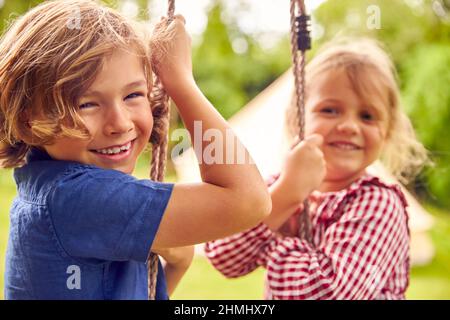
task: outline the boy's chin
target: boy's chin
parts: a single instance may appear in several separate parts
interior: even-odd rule
[[[114,170],[127,174],[131,175],[133,173],[135,166],[136,165],[125,165],[123,166],[114,166],[110,167],[104,166],[99,166],[104,169]]]

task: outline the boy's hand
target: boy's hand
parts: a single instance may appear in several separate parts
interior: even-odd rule
[[[185,28],[185,20],[183,16],[179,15],[175,15],[173,20],[169,23],[167,18],[163,18],[155,27],[151,41],[152,59],[153,68],[161,80],[167,93],[171,95],[172,91],[183,87],[184,83],[193,81],[191,47],[191,39]]]
[[[318,134],[314,134],[307,137],[301,142],[293,146],[288,155],[285,161],[284,167],[280,176],[280,182],[285,190],[293,193],[298,201],[301,202],[307,198],[309,194],[320,186],[326,174],[326,165],[323,153],[320,148],[323,142],[323,137]]]
[[[162,257],[166,262],[164,269],[166,280],[166,285],[169,296],[171,296],[178,285],[180,281],[192,262],[193,257],[194,253],[194,246],[186,246],[184,247],[178,247],[162,249],[153,249],[152,251],[156,253]]]
[[[190,265],[192,261],[194,254],[194,246],[187,246],[183,247],[179,247],[151,250],[160,256],[169,264],[173,266],[187,269]]]

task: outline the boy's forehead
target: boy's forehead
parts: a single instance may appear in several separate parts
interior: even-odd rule
[[[143,63],[142,58],[135,53],[124,50],[117,49],[111,54],[104,58],[103,62],[96,75],[94,80],[84,93],[87,94],[91,94],[97,92],[106,87],[121,87],[119,88],[143,85],[147,85],[147,80]]]
[[[133,81],[121,87],[121,88],[125,89],[130,88],[143,86],[147,86],[147,81],[144,79],[139,80]],[[102,92],[101,87],[97,89],[95,87],[91,86],[91,87],[87,89],[84,93],[84,95],[101,95]]]

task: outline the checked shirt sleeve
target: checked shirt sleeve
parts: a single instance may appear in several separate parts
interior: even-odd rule
[[[222,239],[208,242],[205,246],[205,254],[214,267],[225,276],[231,278],[243,276],[253,271],[267,260],[267,249],[270,243],[274,241],[276,236],[267,226],[261,223],[255,227],[244,232]]]
[[[275,241],[276,236],[265,224],[261,223],[253,228],[226,238],[213,241],[207,242],[205,246],[205,254],[214,267],[225,276],[231,278],[239,277],[247,274],[253,271],[260,265],[265,264],[267,257],[267,249],[270,243]],[[265,184],[269,187],[278,179],[279,174],[268,177]]]
[[[407,224],[407,219],[402,198],[394,190],[371,185],[362,187],[343,204],[343,215],[326,229],[321,242],[316,248],[311,248],[308,243],[297,238],[287,237],[278,239],[270,244],[269,255],[265,266],[267,270],[267,282],[273,299],[374,299],[380,296],[380,292],[384,287],[396,265],[400,263],[408,256],[409,246],[409,234]]]

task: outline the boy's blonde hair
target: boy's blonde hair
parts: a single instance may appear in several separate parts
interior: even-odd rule
[[[131,51],[141,58],[150,93],[152,86],[152,75],[149,37],[140,29],[114,10],[98,4],[94,1],[82,0],[64,1],[47,1],[32,9],[14,23],[3,37],[0,44],[0,163],[4,167],[16,167],[23,164],[26,155],[32,146],[40,146],[50,144],[58,137],[88,138],[89,134],[77,112],[78,100],[82,93],[91,85],[102,66],[104,59],[118,48]],[[158,127],[157,118],[154,127]]]
[[[308,88],[313,85],[316,77],[332,69],[339,69],[345,72],[355,91],[361,100],[369,104],[373,103],[375,95],[378,101],[382,101],[388,112],[388,129],[386,143],[381,156],[381,160],[390,171],[403,183],[407,184],[418,174],[425,164],[429,162],[427,152],[423,145],[417,140],[410,120],[402,110],[400,100],[400,93],[397,82],[397,76],[394,65],[389,57],[377,41],[369,39],[356,39],[341,38],[332,41],[323,46],[313,59],[306,65],[306,96],[308,96]],[[286,123],[289,134],[292,138],[298,135],[297,112],[295,104],[291,103],[286,115]]]

